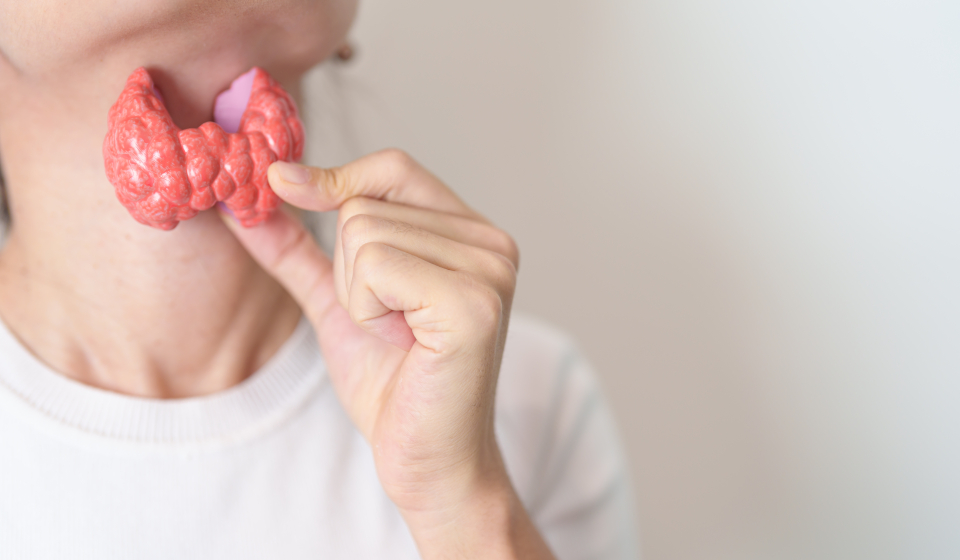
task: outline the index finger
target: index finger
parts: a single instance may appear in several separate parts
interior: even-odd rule
[[[373,153],[340,167],[324,169],[283,162],[274,162],[268,170],[268,180],[272,188],[280,198],[293,205],[307,210],[320,211],[337,210],[347,199],[362,196],[458,215],[477,220],[486,221],[471,209],[441,181],[404,152],[392,148]]]

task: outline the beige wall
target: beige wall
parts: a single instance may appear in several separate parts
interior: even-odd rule
[[[515,235],[524,253],[517,307],[547,318],[576,335],[602,375],[633,462],[645,556],[648,560],[784,558],[959,558],[960,550],[960,194],[960,4],[953,2],[622,0],[487,0],[364,0],[355,36],[360,56],[352,66],[326,69],[312,77],[313,160],[329,164],[388,144],[405,148],[457,189],[465,199]]]

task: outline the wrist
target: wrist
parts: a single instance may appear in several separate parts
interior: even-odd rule
[[[506,474],[502,468],[500,472],[488,473],[474,481],[469,488],[463,488],[458,499],[442,510],[426,511],[401,511],[424,559],[428,560],[444,558],[497,559],[550,559],[554,558],[528,515]]]

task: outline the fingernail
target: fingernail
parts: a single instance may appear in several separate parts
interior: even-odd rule
[[[281,178],[286,182],[292,184],[304,184],[308,182],[310,178],[309,170],[305,167],[300,165],[282,161],[278,161],[274,163],[278,168],[278,172]]]

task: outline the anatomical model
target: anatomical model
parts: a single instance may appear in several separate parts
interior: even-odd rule
[[[214,112],[216,122],[207,122],[197,128],[181,130],[174,124],[150,76],[144,68],[137,68],[129,78],[119,98],[108,113],[108,131],[103,146],[106,173],[120,201],[138,222],[165,230],[173,229],[180,221],[189,219],[220,201],[248,228],[267,218],[281,203],[267,182],[267,169],[274,160],[297,161],[303,155],[304,131],[293,99],[263,69],[255,68],[233,81],[230,89],[217,96]]]

